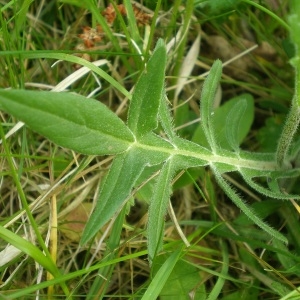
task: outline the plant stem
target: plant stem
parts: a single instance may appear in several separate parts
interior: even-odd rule
[[[279,166],[288,165],[287,157],[295,134],[297,130],[300,120],[300,57],[299,53],[300,45],[300,25],[299,21],[300,15],[300,1],[291,0],[291,11],[293,12],[289,17],[290,29],[290,33],[291,39],[295,46],[295,57],[291,61],[291,63],[295,69],[295,91],[294,96],[292,100],[292,104],[285,124],[281,135],[278,143],[276,157],[277,162]]]

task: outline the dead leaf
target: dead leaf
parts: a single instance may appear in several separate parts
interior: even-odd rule
[[[60,226],[59,229],[66,237],[72,241],[77,242],[79,242],[80,239],[84,228],[86,224],[92,209],[92,203],[81,203],[74,209],[67,214],[62,221]]]

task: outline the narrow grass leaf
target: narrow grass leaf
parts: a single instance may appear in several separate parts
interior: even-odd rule
[[[229,259],[228,250],[226,244],[223,240],[220,240],[220,249],[222,252],[223,259],[222,264],[221,273],[217,280],[217,281],[214,286],[209,295],[206,299],[209,300],[215,300],[220,299],[222,291],[223,288],[226,281],[227,275],[228,277],[229,263]]]
[[[18,235],[5,228],[1,226],[0,227],[0,238],[1,238],[32,258],[38,263],[42,266],[56,278],[60,277],[62,275],[61,274],[56,266],[53,262],[50,257],[46,257],[37,247],[28,241],[24,239]],[[67,287],[64,283],[60,283],[63,289],[66,294],[70,294]]]
[[[103,253],[103,260],[102,258],[101,263],[110,262],[118,257],[119,253],[118,251],[114,251],[119,245],[122,237],[122,233],[125,215],[126,211],[126,207],[123,208],[113,224],[111,231],[111,235],[108,238],[106,244],[107,245],[105,253]],[[114,264],[110,264],[105,267],[100,269],[98,272],[98,276],[96,276],[86,296],[86,300],[102,299],[107,291],[107,289],[110,285],[112,279],[113,273],[115,266]]]
[[[164,225],[165,223],[164,218],[166,213],[167,207],[171,192],[171,181],[174,174],[174,170],[173,166],[172,159],[169,159],[164,165],[157,179],[157,182],[154,191],[149,209],[149,216],[147,229],[148,237],[148,254],[150,263],[152,262],[155,256],[160,250],[162,246],[163,235],[164,231]]]
[[[1,51],[0,56],[10,56],[20,58],[18,57],[32,59],[45,58],[59,60],[66,61],[81,65],[86,67],[106,80],[111,86],[115,88],[119,91],[125,96],[131,99],[131,95],[122,85],[106,72],[92,63],[83,58],[65,53],[60,53],[64,51],[61,51],[43,50],[41,51]]]
[[[261,218],[257,216],[253,210],[244,203],[244,202],[230,186],[223,178],[217,168],[213,165],[211,165],[211,167],[214,173],[218,183],[227,195],[234,203],[237,207],[241,209],[247,216],[250,219],[258,226],[266,232],[271,236],[285,243],[287,243],[287,239],[281,234],[277,231],[272,228],[264,222]]]
[[[128,22],[129,26],[130,35],[135,42],[140,42],[141,40],[141,39],[137,23],[136,17],[135,17],[131,1],[129,0],[124,0],[124,5],[126,9]]]
[[[115,154],[125,151],[131,144],[134,140],[133,135],[123,122],[111,111],[103,104],[92,99],[88,99],[84,97],[67,93],[57,93],[33,91],[21,90],[0,90],[0,108],[24,122],[33,130],[46,137],[55,143],[63,147],[69,148],[80,153],[91,155],[98,155]]]
[[[130,104],[128,116],[128,125],[132,132],[139,138],[157,128],[159,107],[163,98],[165,69],[166,61],[166,49],[163,41],[159,40],[152,55],[147,64],[146,69],[138,81],[134,90]]]
[[[159,297],[160,300],[168,300],[172,299],[181,300],[188,300],[187,295],[191,295],[191,299],[206,300],[206,296],[205,285],[200,283],[203,280],[202,275],[198,268],[187,261],[179,259],[173,269],[160,294]],[[163,255],[159,255],[155,260],[155,262],[153,265],[153,273],[156,273],[159,269],[156,272],[155,268],[160,268],[163,263],[171,254],[167,253]]]
[[[209,144],[213,152],[216,152],[217,146],[214,127],[213,126],[213,106],[214,100],[217,90],[221,78],[222,72],[222,64],[220,60],[214,62],[209,74],[204,83],[201,95],[200,110],[202,126],[206,137]]]
[[[180,247],[179,249],[173,252],[168,259],[167,259],[151,281],[151,282],[141,300],[150,300],[157,299],[160,293],[167,281],[175,266],[177,262],[180,257],[182,250]]]

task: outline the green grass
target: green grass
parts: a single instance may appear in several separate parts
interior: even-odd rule
[[[278,7],[273,1],[216,1],[146,1],[137,9],[151,14],[148,25],[137,24],[130,1],[123,1],[129,15],[116,14],[116,21],[110,27],[101,12],[111,0],[96,6],[96,1],[17,1],[1,1],[0,60],[0,87],[33,90],[32,95],[17,91],[9,105],[0,101],[1,132],[0,165],[0,299],[65,299],[225,299],[300,299],[300,244],[298,195],[299,191],[298,163],[299,135],[296,131],[298,119],[298,94],[293,97],[295,82],[298,93],[299,61],[291,57],[298,56],[300,30],[297,25],[300,15],[297,1],[281,1]],[[76,132],[70,142],[49,136],[50,140],[66,147],[60,147],[36,132],[48,135],[47,111],[63,111],[73,101],[72,113],[78,98],[69,94],[50,92],[52,103],[45,101],[36,120],[30,111],[39,103],[39,90],[60,92],[66,89],[83,96],[80,100],[85,102],[71,119],[87,115],[91,121],[99,108],[102,118],[107,115],[112,127],[110,144],[118,135],[118,141],[110,152],[105,147],[105,139],[101,140],[102,151],[82,149],[82,139],[75,148]],[[77,47],[82,41],[78,36],[86,25],[95,28],[101,23],[103,40],[89,50]],[[206,152],[195,154],[198,150],[183,139],[198,143],[217,153],[216,160],[222,161],[218,151],[225,148],[223,164],[210,164],[211,169],[196,166],[203,154],[211,163],[213,155]],[[175,162],[165,155],[176,156],[177,152],[159,139],[142,139],[151,130],[173,142],[183,154],[187,148],[194,157]],[[219,88],[220,65],[215,64],[204,86],[203,81],[215,60],[220,59],[223,63],[258,43],[258,47],[224,67]],[[98,198],[100,187],[102,198],[108,199],[108,204],[104,203],[93,225],[84,230],[91,210]],[[149,98],[160,100],[165,85],[173,121],[166,106],[159,103],[149,103]],[[137,139],[135,153],[119,154],[133,142],[127,126]],[[149,75],[162,65],[166,66],[166,81],[162,86],[158,69],[155,77]],[[12,107],[16,98],[26,101],[33,98],[32,104],[21,109]],[[164,62],[163,43],[153,52],[159,37],[167,46],[168,52]],[[93,71],[75,77],[79,64]],[[85,97],[90,95],[106,106],[93,106]],[[51,121],[56,132],[63,132],[60,122]],[[240,161],[226,151],[233,148],[234,154],[241,153]],[[149,70],[138,80],[150,57]],[[90,146],[103,136],[98,137],[84,141]],[[172,185],[171,205],[168,202],[170,181]],[[284,165],[291,162],[294,169],[286,170]],[[288,124],[281,135],[285,120],[289,114]],[[85,61],[84,53],[89,53],[91,61]],[[97,122],[105,129],[106,124],[99,118]],[[268,174],[262,170],[264,162],[268,167]],[[23,119],[34,131],[18,121]],[[172,127],[183,140],[178,141]],[[120,213],[112,217],[107,214],[116,211]],[[200,90],[203,94],[199,112]],[[10,133],[17,123],[21,127]],[[242,150],[261,154],[245,154]],[[5,91],[1,90],[1,98],[6,97]],[[156,128],[158,114],[161,124]],[[127,122],[126,127],[116,116]],[[216,109],[212,118],[212,103]],[[127,204],[119,208],[126,197]],[[144,169],[146,162],[153,166]],[[101,60],[96,66],[90,62]],[[168,206],[168,213],[163,221]]]

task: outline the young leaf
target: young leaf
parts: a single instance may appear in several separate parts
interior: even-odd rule
[[[97,155],[116,154],[124,151],[131,145],[134,140],[132,133],[118,117],[104,105],[98,101],[81,96],[68,93],[58,93],[22,90],[0,90],[0,108],[24,122],[33,130],[46,137],[55,143],[63,147],[69,148],[77,152],[90,155]]]
[[[149,216],[147,229],[148,233],[148,257],[151,264],[156,254],[158,253],[162,246],[163,235],[164,231],[164,217],[166,213],[167,205],[170,197],[171,191],[171,181],[174,174],[174,168],[172,163],[172,159],[169,159],[164,165],[159,175],[151,202],[149,210]]]
[[[130,104],[128,116],[128,126],[138,139],[153,130],[157,127],[159,106],[163,97],[165,69],[166,61],[166,49],[163,41],[159,40],[151,57],[147,64],[146,69],[138,81],[134,90]]]
[[[206,137],[209,144],[213,152],[216,152],[217,147],[216,142],[215,132],[213,122],[213,110],[212,110],[214,98],[221,78],[222,72],[222,64],[220,60],[214,62],[209,74],[204,83],[201,95],[201,101],[200,106],[201,110],[200,110],[202,126]]]

